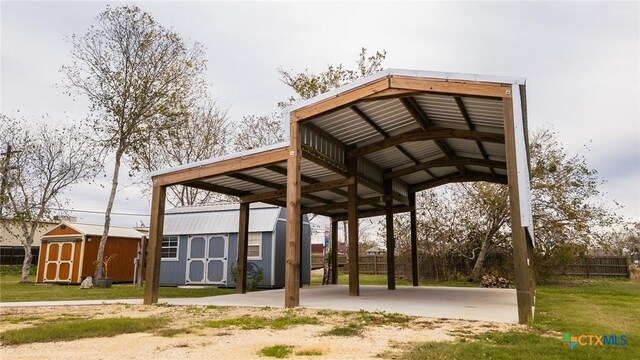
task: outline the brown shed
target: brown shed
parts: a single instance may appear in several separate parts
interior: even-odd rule
[[[78,284],[87,276],[93,276],[95,270],[98,247],[104,228],[100,225],[62,223],[50,231],[43,235],[37,274],[37,283],[43,283],[48,282]],[[117,282],[128,282],[133,281],[135,268],[134,262],[138,254],[140,241],[143,234],[135,229],[110,226],[109,235],[105,249],[105,259],[113,254],[117,254],[108,265],[108,277],[112,278]]]

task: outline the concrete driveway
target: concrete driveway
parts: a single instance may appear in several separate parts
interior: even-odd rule
[[[354,297],[348,295],[348,286],[344,285],[311,286],[300,290],[300,306],[313,309],[384,311],[415,316],[514,323],[518,323],[516,291],[511,289],[459,288],[453,287],[399,287],[391,292],[384,286],[360,286],[360,296]],[[239,294],[222,295],[213,297],[160,299],[159,302],[177,305],[215,305],[219,306],[284,307],[284,289],[278,289]],[[25,306],[62,306],[95,305],[115,303],[142,304],[142,299],[125,299],[121,300],[92,300],[0,303],[0,307]]]

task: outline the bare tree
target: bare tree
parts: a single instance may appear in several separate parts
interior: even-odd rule
[[[118,175],[124,158],[134,161],[149,140],[164,143],[167,132],[179,127],[194,94],[201,94],[204,88],[203,72],[206,68],[202,46],[196,43],[189,47],[177,33],[158,24],[151,16],[136,6],[125,6],[114,8],[108,7],[96,17],[96,23],[82,36],[73,35],[68,40],[72,47],[71,54],[73,64],[61,67],[66,78],[64,84],[70,93],[87,96],[91,103],[92,125],[99,145],[115,154],[109,199],[105,211],[104,230],[98,250],[95,277],[100,279],[103,274],[102,260],[111,220],[111,213],[118,186]]]
[[[62,192],[72,185],[92,178],[100,167],[100,161],[89,145],[83,131],[73,127],[54,128],[43,122],[34,127],[33,121],[17,120],[0,114],[0,135],[3,140],[17,150],[11,158],[11,163],[6,165],[9,170],[6,174],[8,215],[19,224],[19,234],[12,234],[20,237],[25,253],[22,270],[21,282],[27,282],[32,260],[32,246],[35,234],[43,221],[49,218],[49,206],[58,205],[63,201]]]
[[[250,115],[244,117],[242,122],[238,126],[238,132],[235,138],[235,150],[240,151],[253,149],[268,145],[279,143],[284,141],[284,123],[281,118],[276,112],[266,116],[258,116]]]
[[[159,170],[168,167],[172,167],[208,159],[226,154],[229,149],[231,130],[226,110],[221,110],[215,102],[208,100],[203,104],[194,106],[190,108],[181,125],[170,131],[166,131],[167,139],[163,142],[149,141],[145,142],[143,147],[134,160],[133,170],[143,170],[147,173]],[[228,197],[211,192],[191,187],[181,186],[170,186],[167,195],[167,201],[174,206],[200,205],[222,200],[228,200]],[[148,184],[149,180],[145,173],[143,183]]]

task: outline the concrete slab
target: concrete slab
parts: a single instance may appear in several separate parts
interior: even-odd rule
[[[514,323],[518,323],[516,290],[511,289],[458,288],[452,287],[399,287],[391,292],[384,286],[360,286],[360,297],[348,296],[348,286],[340,285],[327,285],[301,289],[300,306],[313,309],[324,309],[357,311],[359,310],[392,312],[415,316],[455,319],[475,320]],[[167,299],[166,302],[178,305],[201,305],[271,307],[284,307],[284,290],[280,289],[240,294],[234,294],[203,298],[181,299]]]
[[[301,289],[300,306],[313,309],[382,311],[409,315],[439,318],[473,320],[513,323],[518,323],[516,290],[511,289],[458,288],[454,287],[399,287],[391,292],[384,286],[360,286],[360,296],[352,297],[348,295],[348,286],[340,285],[330,285],[326,286],[317,286]],[[206,305],[262,307],[284,307],[284,289],[278,289],[239,294],[222,295],[212,297],[159,299],[159,303],[166,303],[176,305]],[[142,304],[142,299],[124,299],[120,300],[91,300],[0,303],[0,307],[27,306],[70,306],[112,304],[117,303]]]

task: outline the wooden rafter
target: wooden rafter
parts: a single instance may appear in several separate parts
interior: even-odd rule
[[[240,180],[247,182],[274,189],[286,189],[286,185],[283,185],[275,183],[249,175],[241,173],[236,173],[227,175],[228,176]],[[334,203],[332,201],[324,199],[324,198],[310,194],[303,194],[302,196],[308,199],[318,202],[326,204]]]
[[[370,118],[355,105],[351,106],[351,110],[356,113],[359,117],[372,127],[380,134],[385,138],[383,139],[389,139],[391,136],[383,129],[379,126]],[[416,164],[420,161],[414,156],[400,144],[394,145],[394,147],[398,150],[406,157]],[[428,170],[425,170],[426,173],[432,177],[436,176]],[[360,156],[358,155],[350,154],[353,156]]]
[[[475,125],[472,121],[460,96],[454,96],[454,99],[466,123],[469,130],[474,131],[475,129]],[[475,140],[476,144],[480,152],[485,160],[489,160],[488,155],[481,141]],[[497,175],[493,167],[488,167],[493,175]]]
[[[423,162],[417,165],[407,167],[394,171],[385,174],[385,178],[395,178],[403,176],[426,169],[440,167],[463,165],[467,165],[484,166],[492,168],[499,168],[506,169],[506,163],[497,161],[465,157],[456,157],[450,158],[452,159],[444,157],[429,161]],[[494,172],[493,176],[498,176]]]
[[[422,108],[413,97],[408,97],[400,99],[405,107],[411,114],[412,116],[425,131],[429,131],[434,125],[433,121],[429,118]],[[444,139],[438,139],[433,141],[443,153],[446,157],[450,158],[454,156],[454,152],[449,147]],[[465,167],[461,165],[456,166],[456,167],[460,173],[464,175],[467,171]]]
[[[428,189],[450,183],[481,181],[505,184],[507,183],[507,177],[500,175],[495,176],[490,174],[468,171],[466,175],[463,175],[456,173],[429,180],[412,185],[409,190],[411,192],[416,192]]]
[[[301,187],[301,193],[305,194],[345,187],[354,183],[355,179],[351,177],[331,181],[323,182],[307,185]],[[286,196],[286,188],[273,191],[248,195],[239,198],[241,202],[256,202],[282,198]]]
[[[415,129],[360,147],[354,149],[349,152],[351,156],[361,156],[386,149],[386,148],[407,142],[411,142],[452,138],[471,140],[478,140],[495,143],[504,143],[504,138],[503,134],[485,132],[473,131],[460,129],[440,128],[430,128],[430,130]],[[447,157],[452,157],[455,155],[451,155]]]
[[[202,181],[193,181],[182,185],[186,186],[204,190],[223,194],[228,195],[239,197],[248,195],[251,193],[246,191],[234,189],[227,187]]]
[[[305,208],[304,213],[327,214],[328,212],[347,208],[349,202],[346,201],[342,202],[338,202],[328,205],[319,206],[313,207],[309,207]],[[365,206],[367,205],[372,206],[376,204],[379,204],[384,202],[386,198],[383,194],[371,197],[358,199],[358,206]]]
[[[365,218],[369,217],[382,216],[386,214],[386,209],[373,209],[371,210],[364,210],[358,211],[358,218]],[[393,207],[393,212],[394,214],[398,213],[402,213],[411,211],[416,208],[413,206],[401,205],[397,205]],[[347,220],[347,214],[343,215],[332,215],[332,219],[336,221],[343,221]]]

